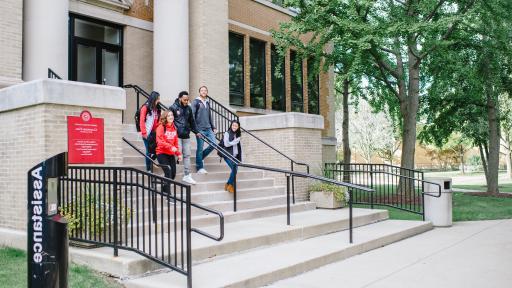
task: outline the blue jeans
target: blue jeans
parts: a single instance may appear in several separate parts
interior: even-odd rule
[[[227,184],[234,185],[235,179],[235,177],[237,173],[237,166],[234,162],[229,159],[225,157],[224,159],[227,165],[231,168],[231,172],[229,178],[227,182]]]
[[[203,160],[204,159],[214,150],[214,146],[210,145],[204,150],[203,151],[204,140],[196,136],[197,147],[196,154],[196,169],[199,170],[203,168],[204,167]],[[205,130],[200,130],[199,132],[203,137],[207,137],[210,141],[211,142],[216,144],[216,140],[217,141],[213,132],[210,128]]]
[[[146,154],[148,157],[152,157],[151,156],[149,152],[149,143],[147,139],[143,138],[143,140],[146,150]],[[152,167],[152,163],[149,159],[145,157],[146,171],[150,171]]]

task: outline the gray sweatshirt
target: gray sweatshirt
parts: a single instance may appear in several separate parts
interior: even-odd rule
[[[199,97],[193,100],[192,109],[196,124],[198,131],[210,129],[214,131],[215,127],[211,118],[209,101],[207,99],[204,103]]]

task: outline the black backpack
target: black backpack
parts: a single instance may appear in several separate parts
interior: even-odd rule
[[[140,114],[141,108],[145,105],[147,105],[147,102],[146,102],[136,110],[134,117],[135,124],[137,132],[141,132],[140,123]]]

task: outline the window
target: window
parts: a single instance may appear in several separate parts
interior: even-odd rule
[[[308,75],[308,114],[319,114],[319,77],[317,73],[314,73],[314,64],[313,59],[308,59],[307,65]]]
[[[229,82],[230,104],[244,106],[244,41],[243,36],[233,33],[229,33]]]
[[[290,53],[290,63],[291,97],[291,112],[303,112],[304,109],[303,104],[303,90],[302,67],[302,60],[297,58],[296,52],[292,50]]]
[[[272,83],[271,81],[272,89],[272,109],[274,110],[285,111],[285,61],[284,57],[280,57],[275,46],[273,44],[271,47],[271,75]],[[276,76],[276,72],[278,72],[279,76]],[[277,70],[279,65],[279,72]]]
[[[253,39],[251,39],[250,42],[250,107],[256,108],[265,109],[266,105],[266,71],[265,42]]]
[[[70,40],[69,79],[77,81],[115,86],[122,86],[122,27],[114,24],[75,15],[70,15]]]

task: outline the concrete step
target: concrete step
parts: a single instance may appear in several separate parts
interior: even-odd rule
[[[388,220],[354,229],[354,244],[348,244],[348,231],[337,232],[312,238],[306,237],[290,243],[283,243],[269,247],[231,255],[227,257],[215,257],[210,261],[193,266],[193,287],[199,288],[214,287],[260,287],[284,279],[375,249],[430,230],[432,226],[430,222],[395,220]],[[143,287],[147,288],[168,287],[186,287],[186,277],[176,272],[165,272],[122,282],[126,287],[133,288]]]
[[[277,205],[275,206],[269,206],[260,208],[243,210],[237,208],[237,212],[233,212],[233,210],[223,212],[224,219],[225,223],[233,223],[246,220],[250,220],[281,215],[286,215],[286,205]],[[156,215],[158,220],[156,224],[152,221],[151,215],[146,212],[143,222],[141,215],[139,215],[139,221],[142,223],[137,226],[134,226],[134,234],[137,233],[136,229],[138,228],[140,234],[143,231],[149,231],[151,225],[151,229],[153,232],[156,225],[157,231],[167,231],[165,227],[169,224],[173,226],[175,222],[179,225],[181,222],[181,214],[177,213],[178,220],[174,221],[160,220],[161,214]],[[213,214],[203,214],[199,215],[192,215],[192,226],[198,228],[211,226],[218,227],[219,223],[218,216]],[[291,213],[297,213],[307,211],[316,210],[316,205],[312,202],[303,202],[291,205]],[[128,223],[129,231],[129,235],[131,235],[131,225]]]
[[[347,229],[348,225],[348,209],[338,210],[314,210],[292,214],[292,226],[286,226],[286,215],[275,216],[225,224],[225,237],[222,242],[217,242],[195,233],[192,236],[193,258],[195,262],[233,253],[238,253],[249,250],[292,241],[302,240]],[[131,252],[123,250],[119,250],[119,257],[112,258],[112,249],[104,247],[86,251],[73,249],[72,253],[72,260],[79,263],[87,263],[94,269],[121,277],[140,274],[159,268],[151,260]],[[354,226],[361,226],[387,219],[387,210],[354,209]],[[218,226],[201,228],[207,232],[217,236]],[[348,242],[348,238],[340,238],[339,243]],[[162,247],[161,243],[153,243],[151,247]],[[156,236],[157,241],[161,241],[161,236]],[[164,253],[167,248],[164,239]],[[105,261],[109,261],[111,265],[105,265]],[[145,244],[149,246],[148,239]],[[155,236],[151,239],[155,242]]]

